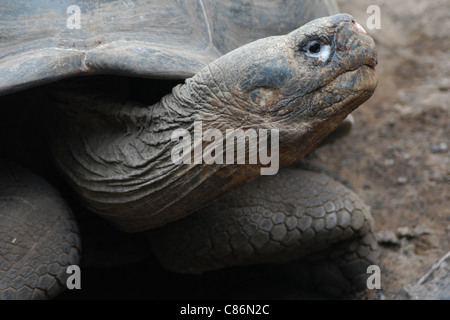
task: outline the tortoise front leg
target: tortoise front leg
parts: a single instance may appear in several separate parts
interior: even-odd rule
[[[65,271],[69,265],[78,264],[79,260],[80,246],[77,226],[66,203],[52,187],[42,179],[19,167],[0,160],[0,300],[19,299],[46,299],[54,297],[65,288],[68,275]]]
[[[279,264],[306,258],[302,264],[291,264],[284,269],[299,273],[305,270],[312,273],[305,278],[314,280],[312,285],[320,291],[330,294],[340,294],[364,289],[368,275],[366,273],[367,267],[375,262],[377,255],[377,244],[373,233],[373,220],[367,207],[357,195],[339,183],[322,174],[296,169],[285,168],[274,176],[263,176],[215,202],[202,210],[184,219],[152,231],[150,235],[154,252],[161,263],[172,271],[197,274],[210,270],[239,265],[258,264]]]

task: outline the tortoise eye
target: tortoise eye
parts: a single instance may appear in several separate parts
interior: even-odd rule
[[[313,54],[316,54],[320,52],[321,48],[321,44],[319,42],[315,42],[309,46],[308,51]]]
[[[302,50],[306,55],[310,57],[317,58],[324,61],[328,59],[330,55],[331,51],[331,49],[330,45],[324,43],[319,40],[313,40],[304,45],[302,49]]]

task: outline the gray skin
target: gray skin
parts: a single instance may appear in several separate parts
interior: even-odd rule
[[[346,116],[371,96],[376,86],[375,72],[376,52],[373,40],[360,30],[350,15],[339,15],[316,20],[284,36],[265,38],[243,46],[213,61],[152,106],[117,98],[114,94],[102,95],[88,87],[72,82],[55,85],[46,94],[53,104],[50,143],[57,167],[79,196],[80,201],[92,211],[98,213],[122,230],[131,232],[147,231],[158,259],[172,270],[187,273],[196,273],[234,265],[287,262],[319,251],[339,262],[321,264],[319,269],[332,270],[330,277],[344,276],[342,280],[320,283],[324,290],[331,286],[340,293],[362,288],[364,268],[375,260],[376,244],[372,235],[373,222],[366,207],[355,194],[323,175],[290,169],[272,177],[262,177],[233,192],[229,192],[258,177],[261,165],[176,165],[170,159],[170,151],[174,145],[170,138],[174,128],[185,128],[192,133],[193,121],[203,121],[204,128],[233,129],[263,128],[280,130],[280,166],[287,166],[317,147],[323,139],[336,129]],[[79,246],[69,209],[65,207],[55,219],[68,221],[65,227],[51,227],[52,239],[63,238],[59,246],[51,245],[55,253],[47,249],[46,241],[36,242],[43,246],[43,253],[36,255],[38,245],[27,246],[23,244],[27,236],[23,226],[44,223],[38,213],[21,218],[30,211],[19,207],[14,203],[4,202],[0,230],[5,233],[1,247],[3,260],[0,270],[0,298],[42,298],[54,296],[64,285],[66,265],[77,263]],[[2,169],[7,191],[16,183],[34,191],[30,197],[40,199],[43,194],[58,194],[28,173],[17,174],[21,169]],[[331,46],[331,53],[326,62],[308,55],[308,48],[316,39]],[[30,261],[39,261],[30,268],[28,262],[9,253],[22,247]],[[18,198],[20,203],[27,193],[19,189],[14,197],[2,192],[2,199]],[[260,91],[270,91],[273,97],[261,104]],[[45,204],[41,207],[48,215],[54,204]],[[217,202],[207,205],[226,192]]]

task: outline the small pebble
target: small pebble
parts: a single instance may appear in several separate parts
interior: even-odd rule
[[[367,182],[364,183],[363,188],[363,189],[367,189],[365,190],[370,189],[372,188],[372,184],[371,183],[367,181]]]
[[[403,238],[408,237],[412,237],[413,235],[412,231],[407,227],[399,227],[396,232],[398,237]]]
[[[397,183],[398,184],[403,185],[407,183],[408,182],[408,178],[405,176],[400,176],[399,178],[398,176]]]
[[[428,235],[433,234],[433,231],[426,227],[422,225],[417,225],[419,226],[414,227],[413,232],[416,236]]]
[[[441,144],[434,145],[434,144],[430,146],[430,149],[432,153],[437,153],[446,152],[448,149],[448,145],[444,142],[439,143]]]
[[[396,246],[400,244],[400,242],[398,238],[395,234],[395,233],[389,230],[381,230],[377,232],[376,235],[377,242],[383,245],[394,245]]]
[[[424,226],[420,225],[411,229],[407,227],[401,227],[397,228],[396,235],[400,238],[417,238],[423,235],[428,235],[434,233],[429,229]]]

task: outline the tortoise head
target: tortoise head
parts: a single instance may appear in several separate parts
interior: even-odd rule
[[[340,14],[334,16],[317,19],[286,35],[266,38],[251,43],[231,52],[212,63],[192,78],[187,80],[187,86],[207,114],[214,114],[210,107],[219,108],[222,115],[218,121],[240,127],[263,126],[280,129],[280,145],[295,141],[298,150],[298,143],[313,148],[339,125],[346,116],[371,96],[377,85],[374,67],[377,63],[377,55],[374,41],[349,14]],[[299,159],[298,152],[292,151],[280,152],[280,156],[289,159]],[[217,127],[223,124],[212,123]],[[241,122],[237,119],[246,119]]]

